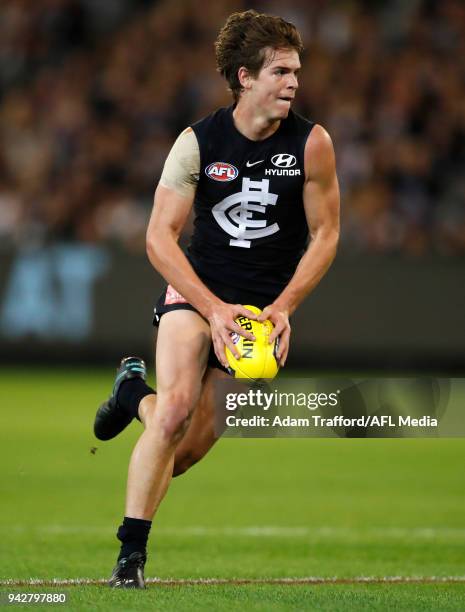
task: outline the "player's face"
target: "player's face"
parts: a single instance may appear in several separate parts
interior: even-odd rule
[[[256,79],[252,79],[250,91],[254,104],[261,108],[269,120],[277,120],[286,118],[298,87],[298,76],[301,65],[297,51],[286,49],[268,49],[264,64]]]

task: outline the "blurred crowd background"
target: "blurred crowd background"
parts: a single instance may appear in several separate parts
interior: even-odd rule
[[[98,243],[109,241],[133,252],[144,252],[145,230],[154,192],[166,156],[177,134],[187,125],[231,101],[224,82],[215,69],[213,41],[228,14],[249,8],[280,15],[296,24],[306,45],[296,110],[327,128],[335,144],[343,206],[342,253],[398,254],[406,257],[465,256],[465,3],[460,0],[357,1],[293,0],[269,2],[174,0],[5,0],[0,6],[0,247],[46,244],[58,240]]]

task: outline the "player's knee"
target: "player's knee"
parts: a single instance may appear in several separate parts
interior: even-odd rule
[[[188,393],[180,391],[173,391],[159,396],[157,409],[155,412],[148,425],[155,428],[165,441],[171,443],[175,443],[179,441],[187,430],[191,418],[194,405],[192,397]]]
[[[190,422],[190,412],[186,410],[187,411],[177,411],[176,413],[168,414],[161,420],[161,433],[164,439],[169,442],[175,443],[180,441],[187,430]]]

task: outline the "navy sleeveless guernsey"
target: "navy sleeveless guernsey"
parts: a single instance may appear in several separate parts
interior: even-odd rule
[[[198,141],[200,152],[200,173],[194,204],[194,231],[188,250],[188,257],[195,271],[207,285],[216,283],[275,297],[281,292],[291,278],[308,242],[308,227],[304,211],[302,194],[305,177],[304,162],[304,149],[309,134],[314,124],[291,111],[275,133],[262,141],[251,141],[239,132],[234,124],[233,106],[220,109],[192,126]]]

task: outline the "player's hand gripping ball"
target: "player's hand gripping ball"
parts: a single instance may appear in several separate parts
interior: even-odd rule
[[[234,320],[245,330],[252,333],[256,339],[255,341],[248,340],[235,332],[231,333],[232,340],[241,356],[239,360],[232,354],[228,347],[226,347],[226,355],[230,368],[230,372],[235,378],[256,380],[259,379],[272,379],[277,375],[279,368],[276,358],[276,352],[278,348],[279,338],[270,344],[269,337],[273,329],[273,324],[268,320],[261,322],[241,316]],[[247,305],[244,307],[258,315],[262,312],[258,307]]]

